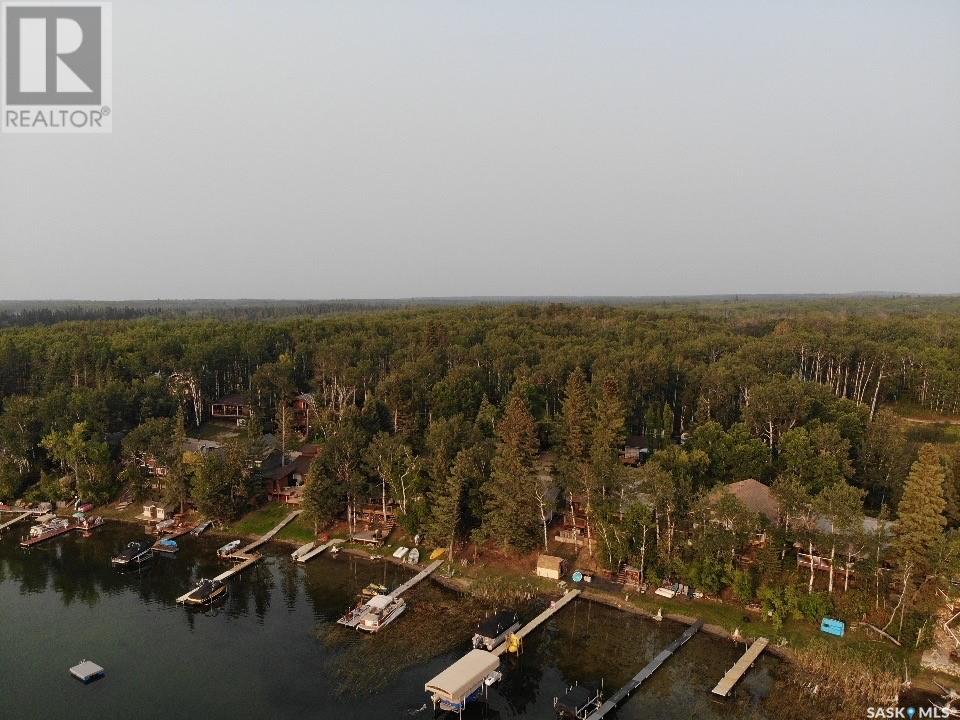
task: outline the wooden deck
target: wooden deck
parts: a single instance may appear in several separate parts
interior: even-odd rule
[[[398,597],[434,572],[439,567],[443,564],[444,559],[438,559],[429,565],[416,575],[408,580],[393,591],[388,595],[392,598]]]
[[[714,694],[727,697],[733,688],[767,646],[769,643],[768,639],[762,637],[757,639],[725,674],[718,684],[711,690]]]
[[[322,553],[329,548],[335,545],[345,542],[345,540],[338,538],[334,538],[320,546],[316,547],[296,558],[296,562],[301,563],[305,563]]]
[[[520,629],[515,635],[521,640],[556,613],[581,593],[579,589],[571,589],[542,612]],[[496,655],[501,655],[506,652],[509,645],[509,639],[502,643],[491,652]]]
[[[0,532],[31,516],[35,514],[31,512],[25,512],[16,517],[0,525]]]

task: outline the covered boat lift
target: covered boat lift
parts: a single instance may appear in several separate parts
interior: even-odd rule
[[[444,710],[462,713],[467,703],[474,699],[490,685],[500,679],[499,667],[500,659],[498,655],[481,649],[474,649],[468,653],[455,663],[425,684],[425,689],[432,697],[434,709],[440,708]]]

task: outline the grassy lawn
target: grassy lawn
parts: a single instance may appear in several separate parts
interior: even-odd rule
[[[228,534],[240,536],[259,536],[264,534],[281,522],[287,515],[295,509],[288,505],[277,503],[272,503],[249,513],[225,528],[223,532]],[[300,540],[305,527],[301,525],[298,533],[297,528],[300,518],[298,517],[278,534],[277,539]],[[312,531],[309,531],[303,542],[307,542],[312,539]]]

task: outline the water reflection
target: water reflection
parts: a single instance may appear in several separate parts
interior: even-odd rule
[[[89,538],[68,535],[26,551],[18,548],[19,534],[0,537],[0,611],[5,637],[0,649],[0,680],[6,698],[3,717],[18,717],[16,707],[30,708],[19,717],[72,718],[79,703],[90,716],[178,717],[188,714],[212,718],[265,717],[330,717],[353,719],[432,717],[422,685],[467,651],[475,623],[495,607],[425,581],[407,594],[408,608],[399,620],[373,637],[340,627],[335,622],[367,584],[375,582],[394,588],[411,575],[409,569],[347,555],[321,556],[304,567],[292,562],[283,546],[267,546],[264,560],[228,581],[229,594],[221,604],[198,611],[176,605],[176,599],[203,578],[221,574],[230,564],[215,557],[222,538],[183,536],[176,556],[161,555],[144,568],[121,573],[111,568],[110,557],[132,540],[146,540],[140,527],[109,523]],[[504,680],[464,716],[474,718],[553,718],[553,699],[572,683],[603,682],[610,693],[684,630],[682,626],[648,621],[578,599],[527,638],[521,656],[504,658]],[[708,691],[743,649],[700,634],[690,642],[616,714],[619,719],[759,717],[780,703],[783,693],[771,692],[779,667],[771,658],[762,658],[729,701],[715,702]],[[108,669],[106,679],[87,688],[69,680],[64,671],[81,657],[90,657]],[[523,618],[533,617],[544,605],[538,601],[520,609]]]

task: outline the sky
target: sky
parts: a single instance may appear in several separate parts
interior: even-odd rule
[[[112,135],[0,135],[0,299],[294,298],[387,298],[461,296],[618,296],[861,291],[960,293],[960,4],[953,0],[829,2],[744,1],[460,0],[258,0],[115,0]]]

